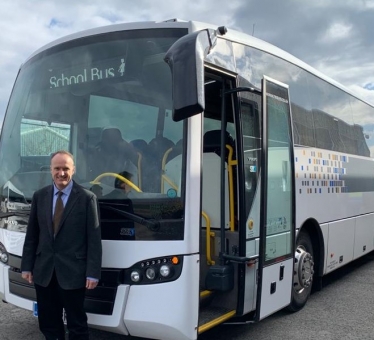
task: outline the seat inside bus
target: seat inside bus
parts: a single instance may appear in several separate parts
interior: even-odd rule
[[[220,210],[221,184],[220,172],[221,166],[221,130],[212,130],[205,132],[203,140],[203,156],[202,207],[203,212],[208,215],[210,222],[211,229],[220,228]],[[225,181],[225,228],[229,229],[229,187],[227,162],[229,153],[226,147],[225,154],[225,171],[224,175]],[[226,130],[226,144],[234,149],[235,149],[235,144],[231,135]],[[206,221],[204,217],[202,220],[202,226],[206,228]]]

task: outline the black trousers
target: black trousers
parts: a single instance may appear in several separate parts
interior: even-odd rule
[[[87,322],[87,317],[84,309],[85,287],[79,289],[69,290],[62,289],[58,283],[55,272],[52,277],[51,281],[47,287],[43,287],[36,284],[35,285],[38,307],[38,318],[40,331],[41,331],[47,340],[65,340],[65,331],[62,316],[64,307],[66,314],[67,326],[69,333],[69,340],[87,340],[89,337]]]

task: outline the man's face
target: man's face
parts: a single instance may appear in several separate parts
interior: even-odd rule
[[[75,168],[73,160],[69,155],[63,154],[56,154],[51,160],[51,172],[53,180],[57,188],[61,190],[65,188],[69,183],[71,181],[72,177],[75,172]]]

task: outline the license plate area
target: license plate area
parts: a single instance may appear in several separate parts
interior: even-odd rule
[[[37,302],[33,302],[33,315],[34,317],[38,317],[38,306]]]

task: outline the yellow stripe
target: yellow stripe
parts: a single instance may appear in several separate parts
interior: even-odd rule
[[[205,324],[198,327],[198,334],[200,334],[222,323],[236,315],[236,310],[233,310]]]

